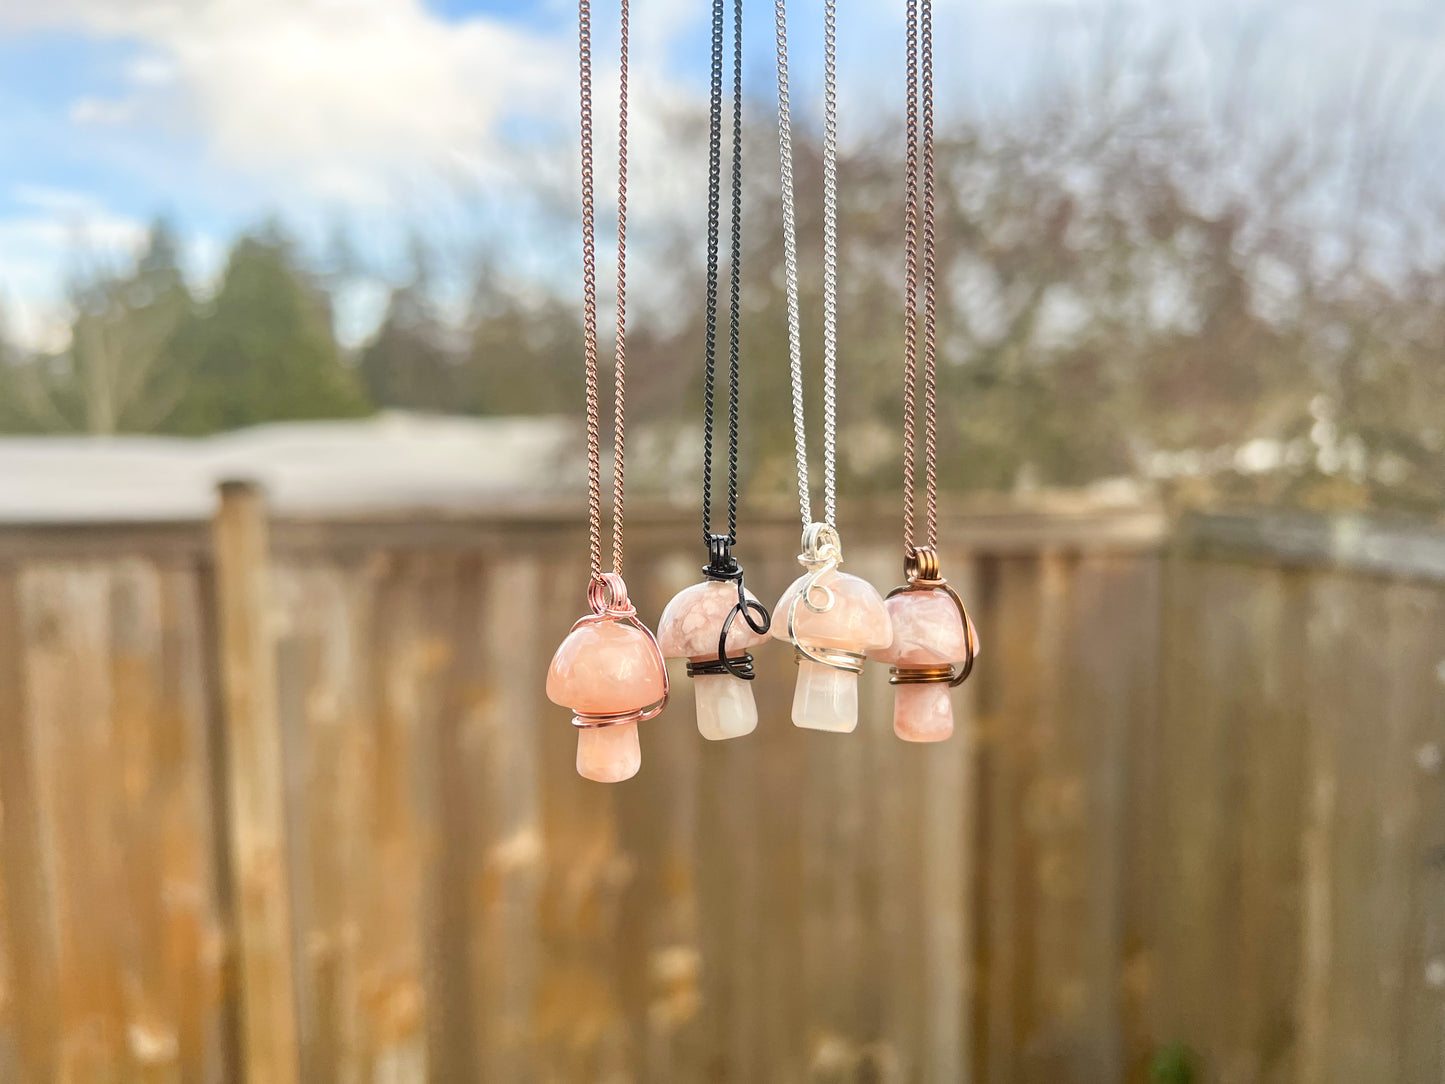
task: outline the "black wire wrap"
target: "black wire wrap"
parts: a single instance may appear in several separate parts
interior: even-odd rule
[[[708,535],[709,551],[709,564],[702,569],[708,580],[737,583],[738,599],[725,620],[719,636],[717,658],[703,663],[689,664],[688,675],[728,673],[743,680],[753,680],[752,657],[746,654],[737,658],[727,657],[727,639],[734,621],[740,616],[757,635],[766,635],[771,629],[771,615],[761,603],[747,596],[743,570],[731,553],[731,542],[727,535]]]

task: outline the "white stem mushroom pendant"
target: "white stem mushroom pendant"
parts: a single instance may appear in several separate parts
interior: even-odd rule
[[[754,675],[750,650],[768,641],[770,614],[743,585],[743,572],[731,554],[728,536],[710,535],[710,563],[704,570],[707,580],[684,589],[669,602],[659,621],[658,640],[663,656],[688,660],[687,673],[694,681],[698,730],[705,739],[716,741],[745,736],[757,728],[757,709],[751,685]]]
[[[546,689],[549,700],[574,711],[573,725],[578,728],[577,772],[584,777],[599,782],[621,782],[637,774],[641,764],[638,724],[661,714],[669,696],[668,679],[663,658],[653,635],[638,619],[621,577],[609,572],[593,582],[588,595],[594,612],[580,619],[559,647],[549,667]]]
[[[807,571],[784,592],[777,605],[772,636],[793,644],[799,671],[792,708],[792,722],[802,728],[848,733],[855,729],[858,721],[857,681],[867,654],[888,647],[893,637],[889,613],[879,592],[863,579],[837,570],[843,558],[837,532],[829,525],[813,523],[805,531],[799,561]]]
[[[894,733],[902,740],[921,743],[942,741],[953,735],[954,715],[950,692],[967,678],[979,653],[978,635],[959,595],[941,576],[935,551],[920,546],[908,560],[908,584],[891,591],[886,601],[894,633],[892,644],[872,652],[870,658],[891,664],[891,683],[895,686],[894,709]]]

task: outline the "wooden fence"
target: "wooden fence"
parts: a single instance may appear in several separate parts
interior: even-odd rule
[[[882,675],[865,678],[863,723],[851,738],[799,731],[785,721],[793,666],[781,644],[760,653],[760,730],[747,740],[709,745],[695,734],[687,692],[645,731],[642,775],[613,789],[577,779],[568,717],[541,693],[548,656],[582,607],[585,571],[578,523],[538,514],[469,519],[269,524],[256,492],[232,487],[215,524],[0,529],[0,1080],[21,1082],[930,1081],[994,1084],[1160,1081],[1440,1084],[1445,1078],[1445,537],[1334,521],[1206,517],[1167,529],[1153,514],[972,515],[951,526],[944,568],[975,605],[985,652],[961,699],[963,732],[944,746],[909,746],[892,737]],[[641,516],[630,535],[629,586],[647,616],[696,576],[701,554],[689,522]],[[758,594],[773,597],[794,573],[795,527],[778,521],[749,529],[743,556]],[[896,545],[882,523],[845,524],[850,569],[884,586],[898,577]]]

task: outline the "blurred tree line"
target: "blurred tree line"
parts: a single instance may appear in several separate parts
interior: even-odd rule
[[[71,342],[64,352],[25,357],[9,347],[0,377],[0,429],[12,433],[151,433],[202,435],[271,421],[359,417],[384,407],[465,413],[549,413],[573,407],[573,394],[543,377],[548,367],[576,370],[581,337],[571,308],[552,296],[535,306],[501,302],[479,287],[468,337],[445,325],[428,295],[424,277],[393,290],[384,320],[366,345],[349,356],[337,341],[327,275],[310,269],[296,245],[274,224],[242,237],[234,244],[214,296],[200,299],[190,290],[179,266],[177,237],[163,220],[152,227],[144,252],[124,274],[92,274],[71,287]]]
[[[946,133],[939,141],[940,427],[944,482],[952,489],[1026,490],[1128,478],[1188,500],[1445,511],[1445,205],[1414,197],[1356,141],[1244,140],[1205,122],[1156,83],[1128,92],[1117,89]],[[203,433],[279,419],[356,417],[382,407],[487,414],[578,412],[582,395],[578,298],[484,268],[461,326],[441,317],[426,268],[392,291],[382,323],[359,350],[337,345],[327,281],[274,226],[237,240],[214,296],[197,299],[178,268],[176,237],[161,223],[133,268],[76,286],[70,348],[34,358],[5,351],[0,425],[6,432]],[[899,446],[902,259],[901,147],[876,143],[854,150],[842,164],[841,444],[843,484],[854,493],[897,488]],[[792,482],[775,134],[765,122],[749,133],[744,335],[745,472],[755,493],[786,493]],[[650,262],[665,302],[639,309],[629,345],[635,421],[691,448],[701,401],[702,241],[677,224],[652,231]],[[820,366],[821,166],[817,145],[798,144],[806,364]]]

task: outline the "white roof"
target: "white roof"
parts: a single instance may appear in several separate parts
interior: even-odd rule
[[[231,479],[254,481],[264,486],[274,508],[281,513],[356,513],[427,508],[471,509],[549,503],[579,492],[584,475],[578,422],[563,417],[477,418],[386,413],[365,420],[277,423],[201,439],[138,436],[0,438],[0,522],[27,522],[206,519],[214,512],[217,483]]]

